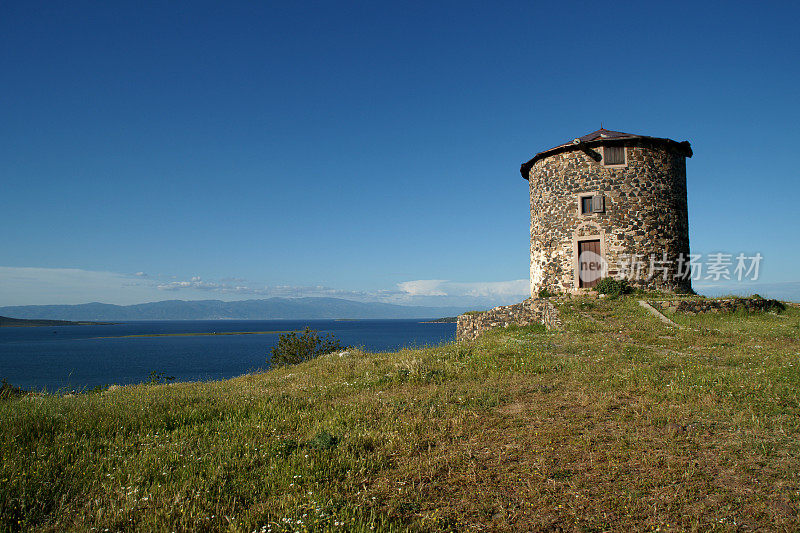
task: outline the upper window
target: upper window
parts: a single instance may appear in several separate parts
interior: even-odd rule
[[[594,195],[583,195],[579,197],[580,215],[588,215],[594,213],[602,213],[605,211],[604,207],[604,196],[601,194]]]
[[[582,196],[580,200],[581,210],[581,214],[587,214],[592,213],[592,196]]]
[[[623,165],[626,163],[625,158],[625,146],[605,146],[603,149],[604,155],[604,159],[603,163],[606,165]]]

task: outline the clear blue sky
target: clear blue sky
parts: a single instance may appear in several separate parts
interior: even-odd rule
[[[604,126],[609,129],[691,141],[696,155],[687,162],[692,250],[761,253],[764,283],[798,282],[800,99],[800,7],[791,3],[652,3],[288,2],[39,3],[5,1],[0,8],[0,304],[106,302],[328,294],[411,303],[496,302],[514,299],[528,278],[528,191],[518,167],[535,153]]]

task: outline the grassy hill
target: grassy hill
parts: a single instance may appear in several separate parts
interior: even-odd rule
[[[797,530],[800,483],[800,310],[792,307],[781,313],[674,316],[686,329],[671,328],[643,310],[633,298],[614,300],[573,300],[561,305],[565,331],[547,332],[535,327],[494,331],[476,342],[378,355],[352,351],[299,365],[220,382],[132,386],[74,397],[34,396],[0,402],[0,530],[270,531],[384,531],[419,530],[573,531]]]

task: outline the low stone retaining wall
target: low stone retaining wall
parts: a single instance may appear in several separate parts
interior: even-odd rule
[[[698,299],[649,301],[649,303],[657,309],[663,312],[670,311],[689,314],[693,314],[713,312],[729,312],[741,309],[749,312],[760,311],[780,310],[785,309],[784,304],[778,300],[757,298],[728,298],[724,299]]]
[[[457,340],[474,340],[482,333],[490,329],[504,327],[511,325],[525,326],[532,324],[542,324],[548,329],[557,329],[561,327],[558,310],[553,303],[546,299],[528,299],[520,303],[507,306],[497,307],[484,312],[463,314],[458,317],[457,324]]]

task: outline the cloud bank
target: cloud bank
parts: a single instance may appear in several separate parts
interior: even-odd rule
[[[0,301],[4,305],[20,305],[85,303],[95,301],[107,303],[125,304],[138,303],[149,297],[152,293],[149,283],[143,279],[144,273],[131,274],[63,268],[11,267],[0,266]]]
[[[397,298],[418,302],[423,299],[435,300],[440,302],[445,301],[449,304],[455,301],[458,305],[472,303],[481,306],[492,306],[518,302],[529,296],[529,282],[526,278],[521,280],[482,282],[455,282],[447,280],[417,280],[402,282],[397,285],[401,295]]]
[[[151,275],[142,270],[130,273],[120,273],[77,269],[0,266],[0,305],[76,304],[96,301],[124,305],[169,299],[210,299],[233,300],[279,297],[289,298],[308,297],[325,297],[349,299],[359,301],[432,306],[467,305],[476,308],[485,308],[518,301],[527,296],[528,280],[465,283],[446,280],[413,280],[401,282],[390,288],[367,291],[339,289],[321,285],[294,286],[286,285],[270,285],[233,277],[206,279],[198,275],[179,278],[173,276]]]
[[[340,298],[358,301],[430,306],[466,306],[473,309],[482,309],[519,302],[529,296],[529,283],[527,279],[495,281],[462,282],[438,279],[423,279],[403,281],[390,288],[374,290],[348,290],[319,285],[270,285],[235,277],[208,280],[196,274],[183,279],[174,276],[152,275],[142,271],[122,273],[63,268],[9,267],[0,266],[0,305],[74,304],[97,302],[125,305],[171,299],[197,300],[204,299],[236,300],[281,297],[285,298],[320,297]],[[711,296],[758,293],[763,296],[800,302],[800,282],[766,283],[712,283],[695,282],[697,292]]]

